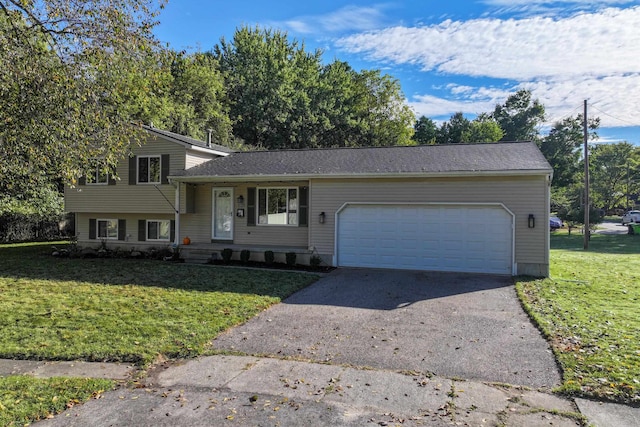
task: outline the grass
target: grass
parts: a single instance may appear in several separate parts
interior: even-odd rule
[[[210,342],[219,333],[246,320],[317,279],[314,275],[287,272],[246,270],[142,260],[86,259],[60,259],[51,257],[51,243],[0,245],[0,358],[62,360],[115,361],[132,362],[144,367],[158,357],[192,357],[206,352]],[[112,388],[115,384],[109,380],[62,378],[40,379],[23,376],[0,377],[0,426],[22,426],[50,416]]]
[[[200,265],[178,264],[147,260],[100,259],[60,259],[49,256],[51,244],[0,245],[0,357],[7,358],[58,360],[123,361],[135,363],[141,366],[148,365],[159,355],[169,358],[195,356],[203,353],[217,334],[252,317],[266,308],[316,280],[316,276],[300,273],[231,269]]]
[[[640,236],[592,234],[588,251],[583,251],[583,236],[577,232],[570,236],[559,231],[551,236],[551,277],[546,279],[519,278],[516,287],[525,307],[549,340],[563,371],[563,383],[559,391],[566,393],[599,398],[622,402],[640,402]]]
[[[113,382],[108,380],[100,379],[72,378],[60,378],[38,379],[27,376],[11,376],[7,377],[0,377],[0,426],[21,426],[28,425],[32,422],[50,417],[78,403],[84,402],[99,395],[104,391],[113,389]]]

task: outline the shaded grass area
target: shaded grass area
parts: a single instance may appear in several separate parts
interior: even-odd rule
[[[539,279],[519,278],[516,287],[525,307],[547,336],[563,371],[562,392],[625,402],[640,402],[640,236],[593,234],[587,251],[583,251],[583,235],[552,234],[551,243],[551,278]]]
[[[21,426],[28,425],[32,422],[50,417],[76,404],[84,402],[104,392],[113,388],[113,382],[108,380],[100,379],[72,378],[58,378],[38,379],[27,376],[11,376],[7,377],[0,377],[0,426]]]
[[[189,357],[202,354],[215,336],[226,329],[245,321],[266,308],[316,280],[318,276],[288,272],[234,269],[199,265],[179,264],[148,260],[99,259],[60,259],[49,256],[51,244],[21,244],[17,245],[0,245],[0,357],[7,358],[59,360],[116,361],[132,362],[142,366],[149,364],[159,355],[166,357]]]

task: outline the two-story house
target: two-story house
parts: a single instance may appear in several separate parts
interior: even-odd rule
[[[298,254],[298,262],[306,263],[314,255],[328,265],[542,276],[549,275],[549,206],[552,169],[534,142],[470,144],[233,152],[227,148],[146,127],[150,139],[117,167],[118,181],[97,173],[76,187],[66,189],[66,210],[75,213],[79,245],[100,244],[142,250],[182,243],[188,235],[191,244],[182,248],[184,257],[205,259],[227,247],[237,252],[250,249],[252,259],[261,261],[265,251],[272,250],[280,261],[288,251]]]
[[[65,211],[75,213],[75,228],[79,246],[89,246],[104,241],[112,247],[147,249],[151,247],[165,247],[175,241],[176,215],[180,209],[176,183],[170,183],[168,177],[215,158],[228,155],[233,151],[222,146],[205,142],[148,126],[143,126],[147,134],[146,142],[133,150],[135,155],[117,165],[117,179],[101,172],[97,165],[93,172],[80,178],[75,188],[65,187]],[[183,213],[191,207],[182,205]]]

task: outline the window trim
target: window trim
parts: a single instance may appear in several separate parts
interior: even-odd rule
[[[285,186],[272,186],[268,187],[256,187],[255,214],[255,226],[261,226],[272,227],[276,226],[291,227],[298,227],[300,222],[300,190],[298,186],[285,187]],[[269,190],[277,190],[282,189],[286,190],[286,195],[287,199],[286,204],[286,216],[287,224],[278,224],[260,223],[260,191],[266,190],[265,204],[266,203],[268,209],[268,194]],[[298,205],[295,211],[296,219],[296,223],[292,224],[288,223],[290,214],[289,209],[289,192],[294,189],[296,193],[296,198]],[[266,214],[268,221],[268,211]]]
[[[146,241],[169,242],[171,241],[171,220],[169,219],[147,219],[145,222],[145,231]],[[164,239],[160,238],[150,238],[149,235],[149,223],[152,222],[156,222],[158,223],[163,222],[167,222],[168,226],[169,235],[168,238]]]
[[[101,175],[100,170],[101,166],[104,166],[104,159],[94,158],[96,159],[90,159],[90,168],[89,168],[92,173],[85,172],[85,185],[100,186],[105,185],[109,185],[109,173],[104,174],[104,178],[105,178],[104,182],[100,182],[97,178]],[[90,176],[96,181],[90,181],[88,176]]]
[[[162,183],[162,155],[156,154],[151,154],[147,155],[138,155],[135,157],[136,167],[136,184],[141,185],[158,185]],[[157,158],[159,165],[158,172],[158,181],[140,181],[140,160],[144,158],[144,159]],[[149,166],[149,160],[146,161],[148,162],[147,169],[147,178],[150,179],[150,175],[151,169]]]
[[[119,219],[115,218],[96,218],[96,240],[119,240]],[[107,222],[107,223],[112,221],[115,222],[115,237],[108,237],[108,223],[107,226],[107,237],[100,236],[100,222]]]

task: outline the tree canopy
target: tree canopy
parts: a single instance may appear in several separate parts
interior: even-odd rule
[[[5,194],[24,193],[27,187],[35,187],[56,177],[72,183],[79,176],[80,168],[91,158],[102,157],[111,165],[129,151],[129,145],[137,136],[136,128],[130,125],[130,105],[142,102],[148,96],[141,83],[154,81],[154,70],[148,66],[157,44],[151,32],[157,11],[153,3],[147,0],[122,0],[115,2],[104,0],[51,0],[43,2],[0,0],[0,97],[3,101],[0,105],[0,187]]]
[[[234,135],[242,139],[248,144],[269,149],[350,146],[402,145],[410,143],[413,130],[414,115],[407,105],[397,80],[376,70],[355,71],[347,63],[336,61],[323,66],[321,51],[307,52],[303,44],[289,38],[286,33],[277,30],[244,27],[237,29],[231,42],[223,39],[211,51],[218,61],[225,80]]]

